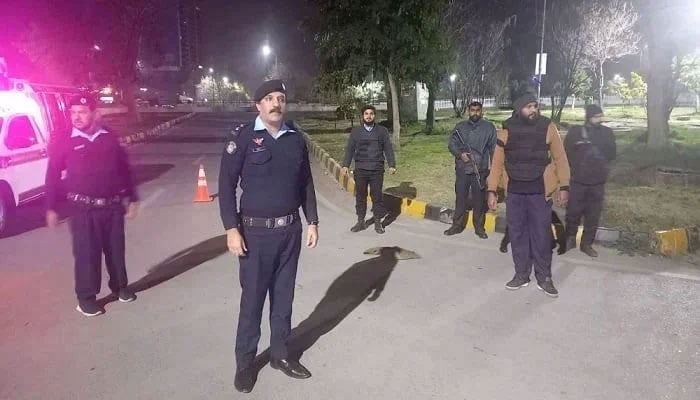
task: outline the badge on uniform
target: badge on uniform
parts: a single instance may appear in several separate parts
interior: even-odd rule
[[[254,138],[253,140],[256,145],[258,146],[262,146],[262,144],[264,140],[264,138]]]
[[[226,150],[228,154],[232,154],[236,151],[237,147],[236,143],[234,141],[230,141],[227,146],[226,149]]]

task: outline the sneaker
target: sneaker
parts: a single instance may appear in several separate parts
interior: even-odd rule
[[[381,234],[385,233],[385,230],[383,226],[382,225],[381,221],[377,220],[376,222],[375,220],[375,232],[379,234]]]
[[[507,290],[516,290],[522,287],[527,287],[529,284],[530,280],[526,278],[521,278],[516,276],[510,281],[505,285]]]
[[[137,296],[131,291],[129,289],[123,288],[124,289],[120,289],[118,296],[119,301],[125,303],[131,302],[135,300],[136,300]]]
[[[538,282],[538,289],[542,290],[543,291],[549,296],[554,298],[558,297],[558,292],[556,288],[554,287],[552,279],[548,276],[544,281],[540,282]]]
[[[90,317],[99,315],[104,313],[106,311],[94,300],[79,300],[77,305],[76,310],[86,316]]]

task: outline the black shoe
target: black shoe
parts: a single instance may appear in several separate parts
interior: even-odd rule
[[[126,288],[124,288],[119,290],[118,297],[119,301],[124,303],[128,303],[134,301],[137,297],[133,292]]]
[[[451,236],[462,232],[463,230],[458,227],[453,225],[448,229],[444,231],[444,235],[449,236]]]
[[[79,300],[77,305],[76,310],[86,316],[90,317],[100,315],[105,312],[104,308],[99,305],[95,300]]]
[[[581,246],[580,250],[584,253],[590,257],[594,257],[592,258],[598,257],[598,255],[597,251],[593,249],[590,245],[585,245],[587,246]]]
[[[521,288],[522,287],[527,287],[529,284],[530,280],[526,278],[521,278],[516,276],[510,281],[505,285],[507,290],[516,290]]]
[[[552,279],[548,276],[544,281],[540,282],[538,282],[538,289],[542,290],[543,291],[549,296],[554,298],[558,297],[558,292],[556,288],[554,287]]]
[[[476,234],[479,238],[484,239],[488,239],[488,235],[484,232],[476,232]]]
[[[358,232],[364,230],[366,227],[364,220],[364,218],[358,218],[358,220],[356,224],[350,229],[352,233],[353,232]]]
[[[502,253],[507,253],[508,251],[508,243],[506,243],[502,242],[499,248],[499,251]]]
[[[235,375],[234,386],[239,392],[246,393],[250,393],[252,390],[255,382],[254,377],[253,371],[249,368],[248,369],[238,370]]]
[[[302,365],[297,361],[290,360],[286,359],[280,360],[270,360],[270,366],[274,369],[280,370],[288,376],[297,379],[306,379],[311,377],[311,373]]]
[[[374,224],[376,233],[381,234],[385,233],[385,230],[380,220],[378,219],[376,219]]]

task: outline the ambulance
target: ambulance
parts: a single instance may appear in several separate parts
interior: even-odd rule
[[[44,195],[45,175],[48,163],[48,144],[59,135],[68,133],[70,128],[69,99],[73,96],[80,93],[80,89],[60,86],[35,84],[24,80],[9,78],[0,73],[0,237],[10,234],[17,223],[16,216],[17,207],[37,199]]]

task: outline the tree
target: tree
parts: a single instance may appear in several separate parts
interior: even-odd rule
[[[586,41],[589,34],[590,24],[583,22],[591,12],[591,2],[589,0],[576,3],[570,2],[555,3],[551,11],[556,17],[548,27],[547,46],[557,62],[550,63],[552,74],[556,82],[551,93],[552,101],[552,119],[558,123],[561,119],[562,112],[569,97],[575,93],[586,80],[580,73],[585,61],[584,49],[587,45]]]
[[[614,79],[609,82],[608,87],[610,93],[617,96],[621,99],[628,104],[630,103],[632,98],[633,98],[632,93],[630,86],[625,79],[618,75],[614,77]]]
[[[696,98],[695,107],[695,112],[700,114],[700,51],[684,56],[681,63],[680,74],[680,81],[690,92],[694,93]]]
[[[630,95],[632,99],[637,99],[643,101],[646,105],[647,89],[647,85],[644,81],[641,75],[635,72],[631,72],[630,85],[629,84],[630,91]]]
[[[603,108],[603,92],[605,80],[603,66],[608,61],[618,59],[626,55],[637,53],[640,35],[635,31],[638,18],[637,12],[627,0],[593,0],[589,9],[586,14],[587,35],[583,39],[585,40],[584,53],[597,79],[598,84],[597,103]]]
[[[496,75],[501,68],[504,61],[504,50],[507,46],[506,29],[517,21],[514,15],[504,20],[492,22],[470,9],[467,3],[462,3],[464,7],[458,7],[451,15],[452,20],[450,25],[458,27],[456,31],[458,44],[457,51],[457,73],[454,80],[452,102],[456,116],[461,117],[474,97],[483,100],[486,76]]]
[[[700,28],[697,22],[700,18],[700,11],[694,2],[684,2],[673,0],[635,0],[640,10],[642,33],[646,41],[646,49],[644,53],[646,60],[646,76],[648,84],[647,109],[647,123],[648,137],[647,146],[652,149],[657,149],[668,146],[669,126],[668,122],[678,94],[678,82],[682,68],[680,61],[687,54],[692,52],[700,36]]]
[[[382,76],[387,81],[390,91],[393,127],[392,132],[392,140],[398,150],[400,143],[400,133],[399,90],[401,80],[414,77],[423,66],[424,59],[419,56],[421,50],[426,48],[430,40],[423,26],[444,10],[445,0],[405,0],[398,3],[392,0],[377,0],[370,3],[358,0],[310,0],[315,6],[315,16],[305,24],[307,28],[316,32],[315,39],[320,60],[322,75],[330,75],[335,92],[343,86],[354,85],[364,82],[368,74],[373,73],[378,77]]]

